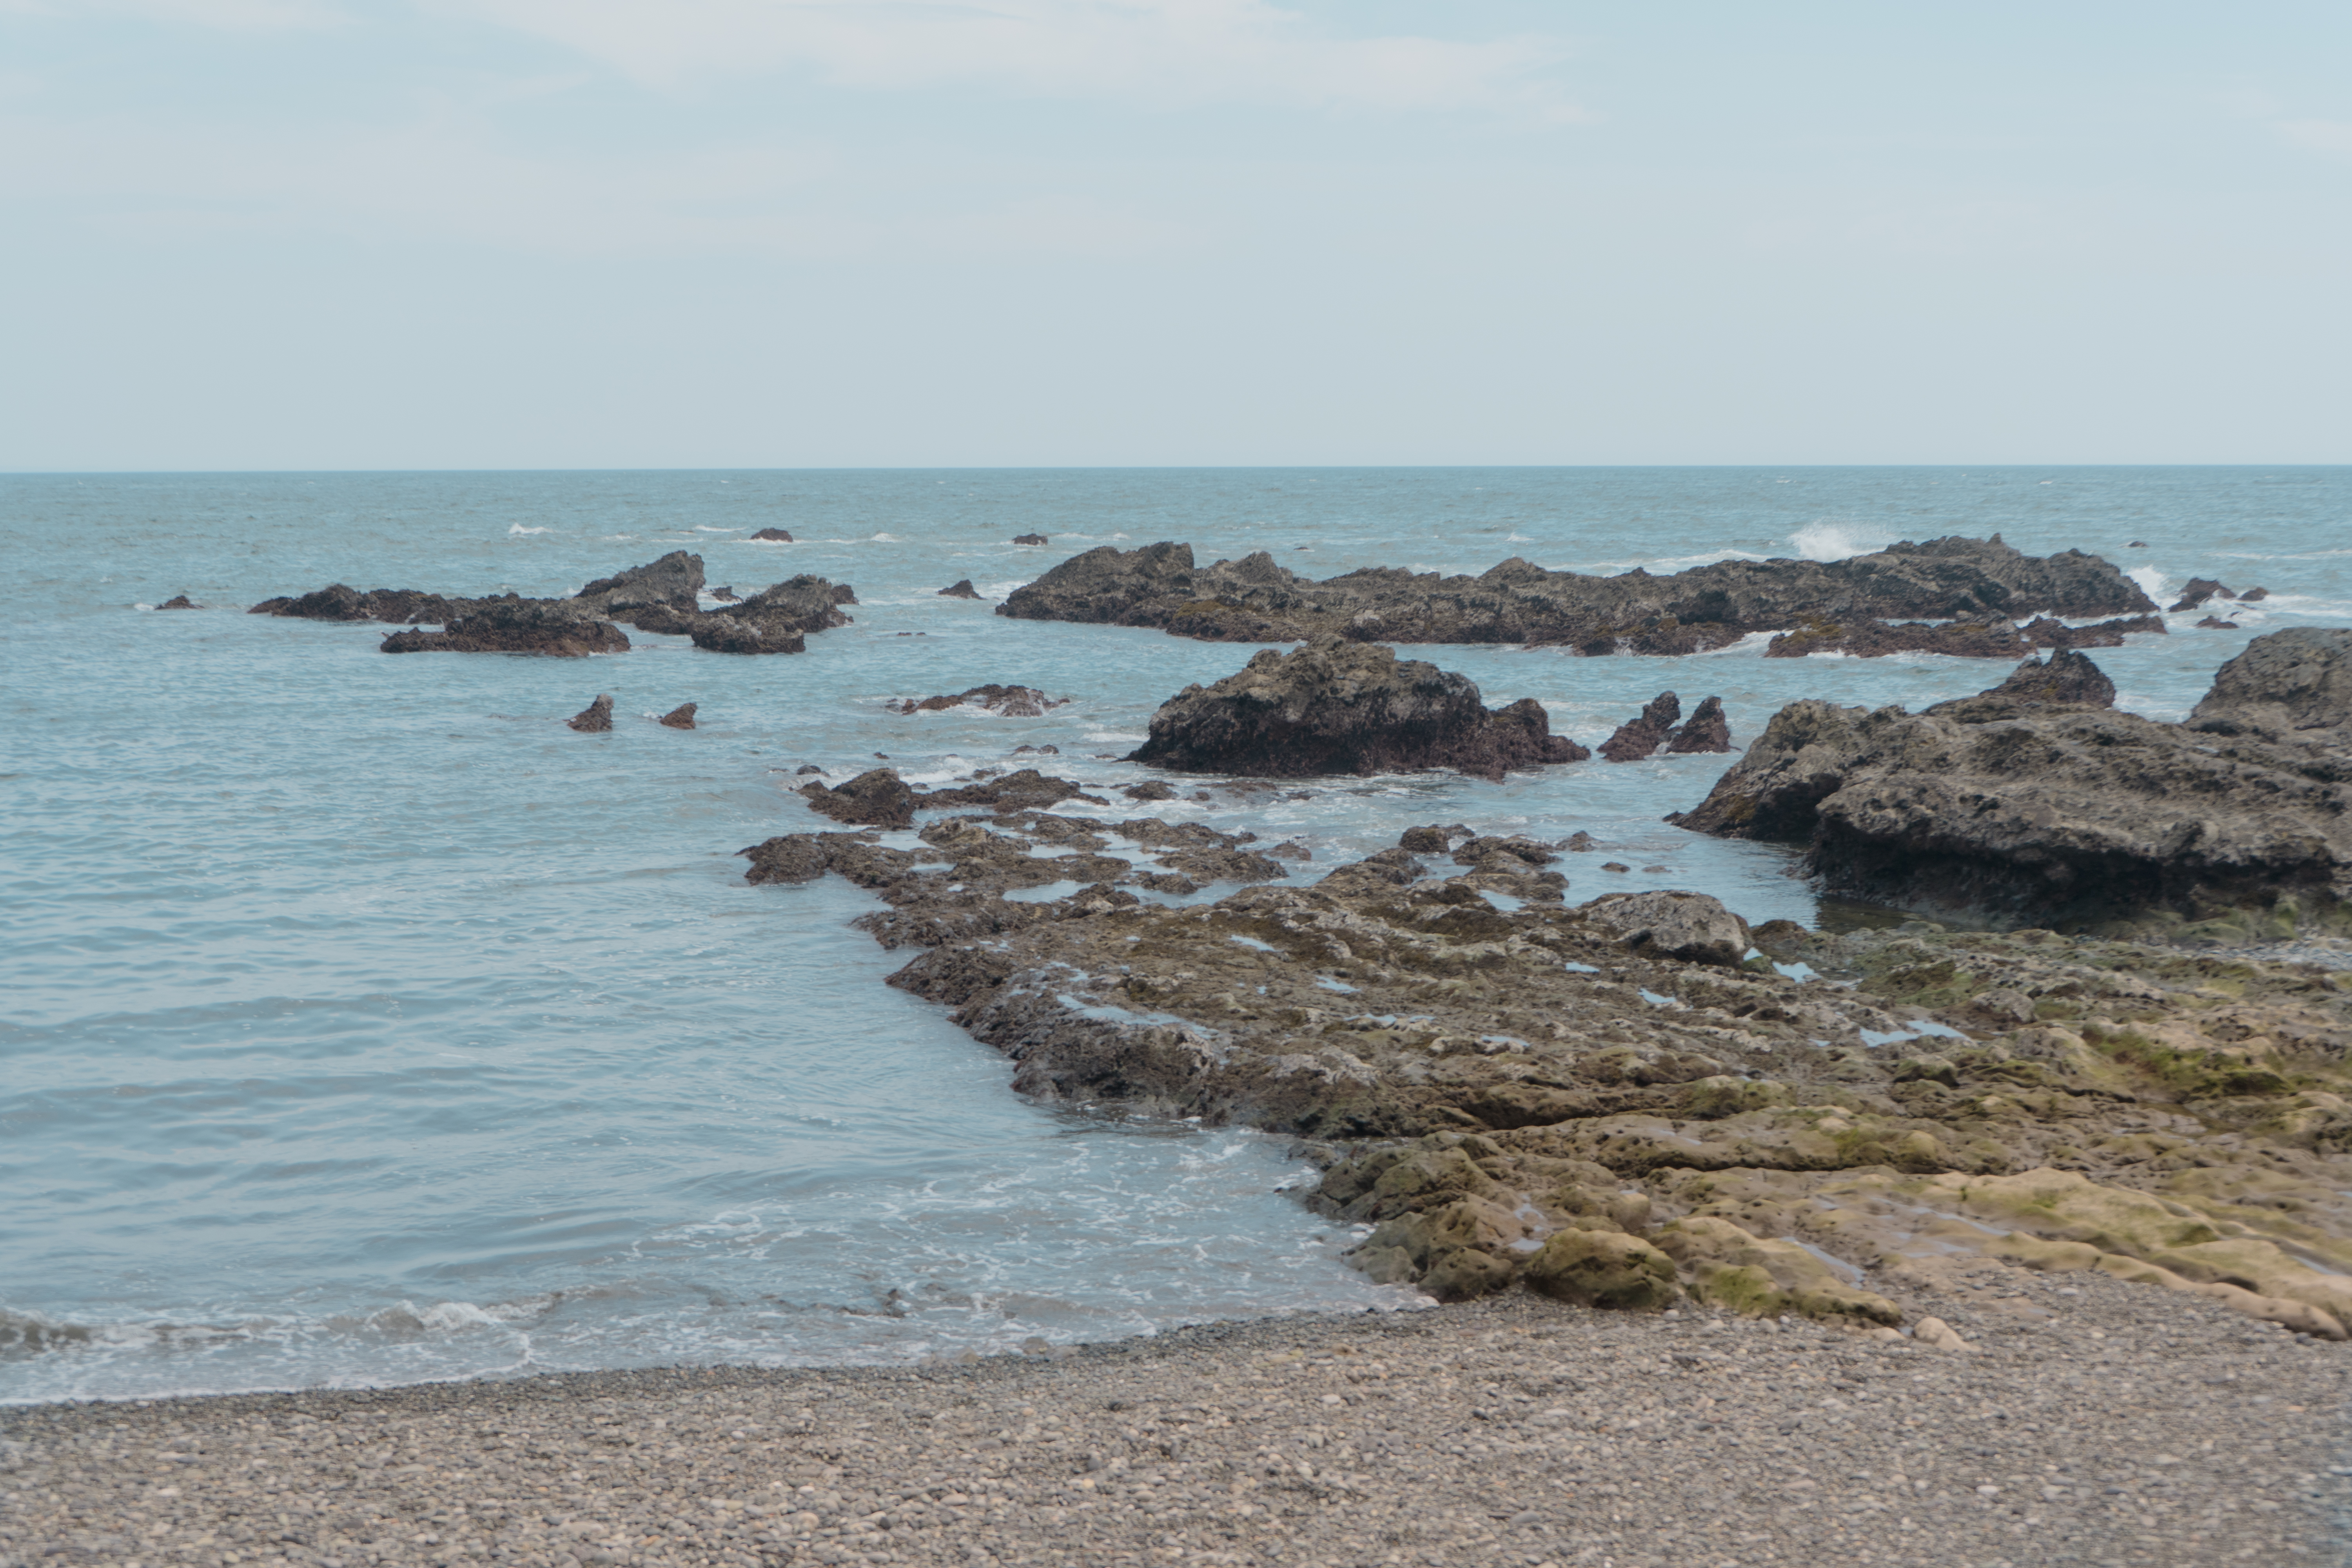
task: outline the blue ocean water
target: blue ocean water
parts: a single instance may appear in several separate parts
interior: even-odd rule
[[[1475,573],[1511,554],[1580,571],[1670,570],[1731,554],[1836,557],[1899,539],[1998,532],[2030,552],[2081,547],[2124,563],[2160,599],[2193,574],[2273,590],[2231,632],[2192,626],[2095,654],[2136,711],[2177,718],[2251,636],[2294,624],[2352,624],[2352,469],[1261,470],[0,477],[5,724],[0,724],[0,1401],[388,1382],[550,1369],[677,1363],[876,1360],[1142,1331],[1186,1320],[1410,1302],[1336,1261],[1349,1241],[1282,1193],[1302,1178],[1277,1139],[1057,1111],[1012,1095],[1009,1065],[881,978],[902,961],[845,926],[868,902],[845,885],[748,889],[734,851],[770,834],[822,826],[789,791],[803,763],[852,773],[883,752],[916,780],[942,781],[1046,742],[1071,776],[1115,785],[1159,700],[1236,668],[1254,650],[1123,629],[1016,623],[935,590],[969,576],[991,601],[1080,548],[1186,539],[1202,561],[1262,549],[1319,576],[1375,563]],[[1328,865],[1431,820],[1553,837],[1585,829],[1610,853],[1568,858],[1572,899],[1648,885],[1713,891],[1755,920],[1818,913],[1783,849],[1695,838],[1658,820],[1704,795],[1725,758],[1559,768],[1493,784],[1444,775],[1328,781],[1301,800],[1152,808],[1302,840]],[[680,546],[744,593],[802,571],[856,584],[856,619],[793,658],[731,658],[638,633],[630,654],[589,660],[378,655],[381,629],[243,616],[252,601],[326,584],[551,595]],[[1592,659],[1489,647],[1411,649],[1475,678],[1491,703],[1536,695],[1562,731],[1591,743],[1662,689],[1723,697],[1740,741],[1794,697],[1918,705],[1991,685],[2001,667],[1938,658],[1764,659],[1758,640],[1699,658]],[[1073,700],[1040,720],[887,712],[884,702],[994,680],[1035,684]],[[615,731],[580,736],[560,722],[602,691],[616,697]],[[690,700],[704,727],[679,733],[650,718]],[[182,592],[204,611],[149,613]]]

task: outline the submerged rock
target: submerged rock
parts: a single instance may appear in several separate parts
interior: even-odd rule
[[[1766,657],[1785,658],[1835,652],[1856,658],[1878,658],[1899,653],[1920,652],[1968,658],[2017,658],[2032,647],[2008,619],[1935,625],[1893,624],[1869,618],[1843,623],[1817,622],[1800,630],[1773,637],[1766,647]]]
[[[628,651],[630,639],[610,622],[577,613],[562,601],[520,601],[498,604],[451,619],[441,632],[430,632],[414,628],[386,636],[380,651],[397,653],[441,651],[468,653],[516,653],[559,657],[576,657]]]
[[[918,700],[910,699],[887,706],[899,714],[943,710],[962,706],[975,707],[1003,717],[1037,717],[1053,708],[1066,704],[1068,699],[1051,699],[1042,690],[1023,686],[989,684],[952,695],[937,695]]]
[[[567,725],[574,731],[585,732],[610,731],[614,728],[612,718],[614,700],[610,695],[599,695],[588,707],[567,721]]]
[[[184,593],[163,602],[155,607],[159,610],[184,610],[198,608]]]
[[[1101,546],[1071,558],[1010,595],[996,613],[1021,618],[1147,626],[1208,640],[1275,641],[1336,634],[1364,641],[1523,643],[1563,647],[1583,654],[1683,654],[1727,646],[1746,635],[1817,624],[1834,626],[1845,647],[1883,636],[1952,651],[2000,643],[1999,656],[2021,656],[2012,626],[2004,643],[1991,625],[2037,615],[2073,618],[2147,614],[2157,606],[2111,563],[2074,551],[2034,559],[1994,539],[1942,538],[1832,563],[1726,561],[1659,578],[1639,570],[1607,578],[1546,570],[1515,558],[1471,578],[1375,567],[1318,582],[1289,572],[1266,552],[1199,568],[1188,545],[1165,542],[1129,551]],[[1887,628],[1885,622],[1945,620],[1972,623],[1972,636],[1940,629]]]
[[[785,529],[771,526],[760,529],[748,536],[751,541],[791,542],[794,542],[793,535]]]
[[[658,721],[665,727],[691,731],[697,727],[696,721],[698,703],[688,702],[681,705],[661,717]]]
[[[842,823],[900,829],[912,825],[916,795],[893,769],[880,767],[860,774],[835,789],[814,781],[800,789],[811,809]]]
[[[2021,637],[2027,645],[2036,647],[2076,648],[2123,646],[2127,635],[2168,635],[2168,629],[2160,615],[2147,615],[2133,617],[2110,619],[2081,626],[2071,626],[2051,616],[2039,616],[2021,629]]]
[[[1532,698],[1491,711],[1484,707],[1477,687],[1465,677],[1421,661],[1400,661],[1390,648],[1324,636],[1286,655],[1264,649],[1239,672],[1207,688],[1189,686],[1153,714],[1148,741],[1127,759],[1183,772],[1214,772],[1276,778],[1448,767],[1497,780],[1507,769],[1579,760],[1591,754],[1567,739],[1550,734],[1548,714]]]
[[[2213,598],[2233,600],[2237,597],[2231,590],[2218,581],[2194,576],[2185,587],[2179,599],[2168,607],[2168,613],[2183,613],[2199,608]]]
[[[2098,705],[2113,689],[2083,655],[2062,653],[1984,694],[1913,714],[1893,707],[1872,712],[1810,700],[1785,707],[1698,806],[1666,820],[1714,836],[1799,841],[1826,891],[1876,902],[2048,925],[2158,917],[2292,931],[2298,920],[2331,910],[2352,891],[2352,769],[2309,748],[2280,743],[2251,718],[2301,702],[2313,716],[2336,711],[2344,634],[2284,634],[2251,646],[2189,726],[2163,723]],[[2246,738],[2216,742],[2229,729]]]
[[[1026,545],[1042,546],[1050,542],[1049,536],[1042,533],[1030,532],[1013,536],[1011,542],[1017,545]]]
[[[938,591],[937,596],[954,597],[976,601],[981,597],[970,578],[959,580],[948,587]]]

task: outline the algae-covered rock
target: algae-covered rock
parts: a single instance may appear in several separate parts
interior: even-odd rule
[[[1528,1261],[1525,1271],[1528,1285],[1544,1294],[1584,1306],[1621,1310],[1660,1310],[1682,1299],[1674,1260],[1655,1247],[1627,1234],[1573,1228],[1552,1236]]]
[[[1902,1321],[1902,1310],[1891,1301],[1842,1279],[1829,1264],[1794,1241],[1757,1237],[1727,1219],[1697,1215],[1675,1222],[1654,1234],[1656,1248],[1693,1272],[1696,1294],[1704,1300],[1751,1316],[1776,1316],[1790,1313],[1826,1320],[1851,1321],[1893,1325]]]

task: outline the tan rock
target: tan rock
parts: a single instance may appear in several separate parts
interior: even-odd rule
[[[1682,1298],[1673,1260],[1659,1249],[1635,1237],[1617,1233],[1576,1229],[1552,1236],[1528,1263],[1525,1274],[1530,1286],[1544,1294],[1590,1307],[1631,1310],[1659,1310]]]

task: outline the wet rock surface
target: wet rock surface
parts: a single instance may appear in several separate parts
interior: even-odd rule
[[[959,580],[948,587],[938,591],[938,596],[976,600],[982,597],[969,578]]]
[[[2213,685],[2187,721],[2192,729],[2222,736],[2244,736],[2337,752],[2352,746],[2352,629],[2296,628],[2259,637],[2219,669]]]
[[[681,550],[669,552],[657,560],[585,584],[571,601],[576,606],[610,618],[626,620],[639,611],[661,608],[689,615],[696,613],[698,595],[706,584],[702,557]]]
[[[1899,653],[1930,653],[1966,658],[2016,658],[2031,647],[2009,619],[1931,625],[1910,623],[1891,625],[1880,620],[1864,619],[1843,623],[1814,622],[1798,630],[1775,636],[1767,646],[1766,657],[1789,658],[1832,652],[1857,658],[1879,658]]]
[[[1599,754],[1609,763],[1624,763],[1644,759],[1657,752],[1680,718],[1680,701],[1675,692],[1664,692],[1646,705],[1639,716],[1622,724],[1597,748]]]
[[[697,728],[696,718],[698,704],[688,701],[660,717],[659,723],[666,727],[683,730],[693,730]]]
[[[2149,615],[2110,619],[2081,626],[2071,626],[2050,616],[2038,616],[2021,629],[2025,644],[2038,648],[2074,648],[2123,646],[2126,636],[2146,634],[2165,635],[2168,629],[2160,616]]]
[[[794,542],[793,535],[787,530],[778,527],[770,526],[760,529],[748,537],[754,541],[789,542]]]
[[[1036,717],[1070,700],[1052,698],[1041,689],[1017,685],[987,684],[950,695],[936,695],[919,700],[908,699],[889,706],[900,714],[941,710],[968,706],[1005,717]]]
[[[1446,1568],[1482,1563],[1667,1568],[1728,1563],[1887,1562],[1920,1568],[2081,1562],[2170,1567],[2337,1561],[2347,1480],[2334,1473],[2346,1359],[2200,1302],[2092,1276],[2053,1277],[1973,1260],[1895,1289],[1906,1313],[1948,1321],[1973,1354],[1714,1313],[1594,1312],[1525,1292],[1435,1310],[1198,1325],[1151,1338],[907,1368],[667,1368],[408,1387],[31,1408],[5,1415],[0,1559],[12,1562],[247,1561],[622,1563],[664,1568],[723,1564],[1195,1563],[1244,1568],[1324,1563]]]
[[[749,849],[751,881],[792,883],[835,872],[878,894],[888,907],[856,922],[887,947],[922,949],[889,983],[932,1000],[1014,1062],[1013,1086],[1040,1098],[1298,1133],[1327,1168],[1311,1201],[1332,1216],[1372,1227],[1353,1258],[1371,1276],[1451,1299],[1526,1284],[1565,1300],[1633,1308],[1685,1303],[1900,1332],[1900,1280],[1964,1257],[2058,1276],[2086,1273],[2160,1287],[2332,1341],[2352,1325],[2351,984],[2324,971],[2125,942],[1947,931],[1927,921],[1843,936],[1746,923],[1712,898],[1675,891],[1611,895],[1571,907],[1549,848],[1520,838],[1465,835],[1452,875],[1402,847],[1304,880],[1260,846],[1195,823],[1113,822],[1028,809],[928,822],[921,851],[886,848],[870,834],[788,834]],[[1210,904],[1164,905],[1150,895],[1251,882]],[[1066,897],[1024,901],[1005,893],[1071,885]]]
[[[1150,721],[1150,739],[1128,759],[1181,772],[1212,772],[1276,778],[1446,767],[1496,779],[1507,770],[1582,759],[1590,753],[1569,739],[1550,734],[1548,714],[1532,698],[1489,711],[1475,682],[1423,661],[1399,660],[1391,649],[1326,635],[1288,654],[1263,649],[1239,672],[1205,688],[1192,686],[1161,706]]]
[[[158,610],[184,610],[199,608],[184,594],[174,596],[155,606]]]
[[[2011,923],[2170,922],[2181,934],[2246,939],[2336,920],[2352,884],[2352,769],[2330,748],[2260,739],[2254,720],[2301,703],[2311,730],[2260,732],[2326,736],[2341,644],[2291,632],[2252,645],[2191,726],[2164,723],[2091,704],[2109,689],[2084,656],[2062,654],[1984,694],[1914,714],[1803,701],[1785,707],[1698,806],[1667,820],[1706,834],[1806,843],[1809,866],[1832,892],[1898,907],[1963,911]]]
[[[446,652],[528,654],[558,657],[580,657],[628,651],[630,639],[611,622],[580,615],[562,603],[520,601],[493,604],[451,618],[440,632],[414,627],[386,636],[380,646],[384,653]]]
[[[1998,656],[2015,658],[2025,652],[2011,623],[2033,616],[2076,618],[2150,614],[2157,606],[2110,563],[2076,552],[2031,558],[2000,542],[1949,537],[1826,563],[1805,561],[1724,562],[1659,578],[1640,571],[1606,578],[1550,571],[1514,558],[1474,578],[1375,567],[1318,582],[1294,574],[1265,552],[1197,567],[1189,545],[1165,542],[1125,552],[1105,545],[1073,557],[1010,595],[997,613],[1020,618],[1146,626],[1207,640],[1279,641],[1331,634],[1389,643],[1463,642],[1556,645],[1586,654],[1696,652],[1726,646],[1752,632],[1901,620],[1973,620],[1987,642],[2000,640],[1983,625],[1997,615],[2011,627]]]
[[[614,699],[609,695],[599,695],[588,707],[566,721],[568,727],[577,731],[587,732],[604,732],[613,730]]]

